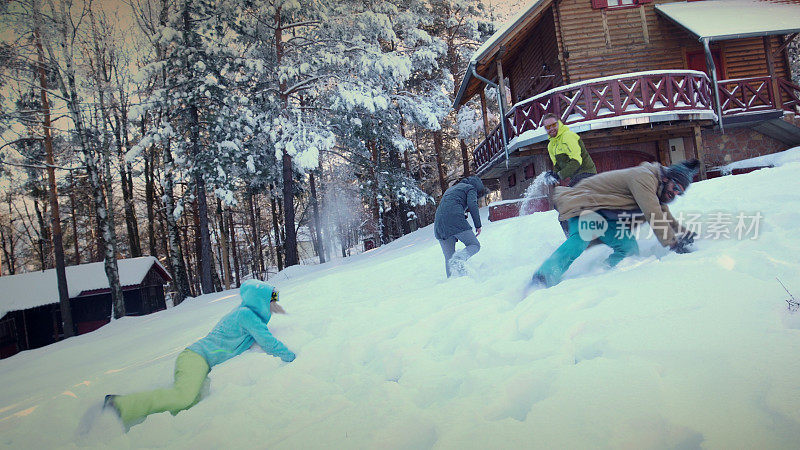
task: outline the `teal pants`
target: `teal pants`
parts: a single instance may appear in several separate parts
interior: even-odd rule
[[[559,283],[563,275],[574,261],[585,251],[590,242],[583,239],[579,232],[579,218],[575,217],[568,220],[569,237],[542,265],[535,273],[534,278],[542,277],[548,287]],[[613,267],[626,257],[632,255],[637,255],[639,251],[637,242],[629,228],[619,229],[617,221],[609,221],[607,231],[597,239],[615,250],[606,261],[606,265]]]
[[[185,349],[179,355],[175,364],[174,385],[170,388],[148,391],[114,397],[114,403],[126,427],[137,423],[150,414],[169,411],[174,415],[181,411],[189,408],[199,401],[199,395],[203,384],[210,369],[208,364],[204,358],[191,350]]]

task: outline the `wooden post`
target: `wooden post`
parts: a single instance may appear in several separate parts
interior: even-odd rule
[[[668,139],[658,139],[657,143],[659,162],[663,165],[669,165],[672,163],[668,147]]]
[[[699,173],[701,181],[707,179],[707,175],[705,167],[703,145],[701,131],[699,126],[695,125],[693,128],[693,134],[695,149],[696,156],[700,163]]]
[[[606,47],[609,48],[611,47],[611,40],[606,11],[604,8],[601,13],[602,15],[602,26],[604,34],[605,44]]]
[[[767,67],[770,78],[770,89],[772,93],[773,103],[776,109],[782,109],[782,104],[778,82],[775,72],[773,55],[769,43],[769,36],[765,36],[762,38],[767,61]]]
[[[501,49],[498,53],[496,60],[496,65],[498,80],[498,84],[500,91],[500,100],[502,103],[502,107],[503,111],[508,111],[508,107],[506,99],[506,86],[505,84],[502,66],[502,58],[505,49],[502,46]],[[505,120],[502,116],[500,120]]]
[[[645,6],[640,4],[640,14],[642,26],[643,35],[644,43],[649,45],[650,41],[645,10]]]
[[[488,115],[487,104],[484,89],[479,89],[479,95],[481,104],[483,123],[484,127],[485,139],[488,139],[489,135],[489,130]]]

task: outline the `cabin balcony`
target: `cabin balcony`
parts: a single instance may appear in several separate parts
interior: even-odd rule
[[[718,81],[717,85],[720,107],[718,108],[712,90],[712,83],[704,72],[689,70],[667,70],[642,72],[592,79],[555,88],[519,102],[511,107],[505,115],[506,149],[503,144],[503,131],[499,124],[473,151],[476,174],[487,179],[498,176],[505,168],[499,164],[506,159],[506,151],[511,154],[524,147],[547,140],[547,134],[542,126],[542,117],[548,113],[555,113],[574,131],[579,133],[588,131],[660,122],[689,121],[719,121],[718,113],[722,114],[723,126],[729,121],[771,112],[780,114],[780,110],[795,111],[800,104],[800,88],[787,80],[762,77]]]

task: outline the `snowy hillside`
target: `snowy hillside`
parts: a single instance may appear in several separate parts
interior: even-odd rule
[[[298,356],[288,365],[256,348],[212,369],[209,394],[193,408],[174,417],[166,413],[154,415],[125,434],[110,427],[80,439],[73,434],[84,411],[110,393],[125,393],[169,385],[175,358],[182,349],[207,333],[219,318],[240,302],[236,291],[190,299],[179,306],[150,316],[117,320],[95,332],[0,361],[0,445],[11,448],[130,447],[202,448],[684,448],[797,448],[800,436],[800,313],[787,310],[788,295],[776,277],[800,300],[800,162],[697,183],[672,207],[674,214],[700,214],[703,228],[694,253],[681,255],[665,251],[653,237],[639,241],[642,254],[609,271],[599,266],[611,250],[595,245],[577,260],[560,285],[520,298],[521,288],[541,262],[564,240],[554,211],[486,224],[480,237],[482,249],[469,263],[470,276],[446,280],[441,253],[430,226],[374,251],[320,266],[295,268],[268,281],[280,287],[282,305],[290,314],[273,317],[269,329]],[[759,228],[737,238],[737,216],[741,213],[749,222],[760,212]]]

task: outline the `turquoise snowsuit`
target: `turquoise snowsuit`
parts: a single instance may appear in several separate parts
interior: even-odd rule
[[[266,353],[279,357],[286,362],[295,360],[295,354],[269,332],[267,324],[271,316],[269,305],[274,288],[269,284],[256,280],[246,280],[239,289],[243,303],[221,319],[207,336],[199,340],[181,352],[176,361],[173,387],[121,396],[113,396],[113,403],[126,427],[139,422],[149,414],[170,411],[173,415],[194,405],[199,401],[199,394],[207,375],[212,367],[244,352],[256,341]]]

